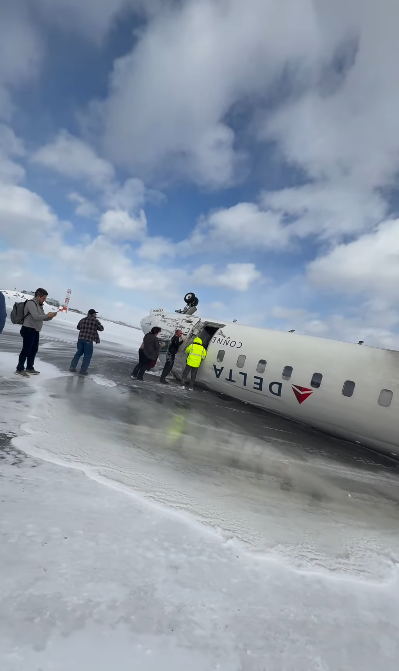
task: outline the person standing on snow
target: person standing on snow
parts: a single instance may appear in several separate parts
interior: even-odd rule
[[[23,345],[15,374],[25,377],[32,375],[37,375],[40,373],[34,369],[34,364],[39,345],[39,336],[44,321],[49,321],[56,317],[57,312],[50,312],[46,315],[44,311],[43,306],[49,293],[42,288],[38,288],[33,299],[26,301],[24,309],[23,325],[21,327],[20,333],[23,339]],[[25,368],[25,361],[26,363],[26,371]]]
[[[88,368],[92,358],[94,346],[93,342],[100,343],[98,332],[104,331],[104,328],[97,318],[97,313],[94,309],[90,309],[86,317],[80,320],[77,326],[79,333],[77,345],[77,351],[70,364],[70,372],[76,372],[76,368],[81,357],[83,356],[83,360],[79,375],[88,376]]]
[[[157,361],[161,345],[157,337],[157,336],[161,331],[161,327],[153,327],[149,333],[144,336],[142,347],[139,351],[139,366],[134,369],[132,376],[136,376],[138,381],[143,381],[144,374],[151,366],[152,362]]]
[[[186,348],[187,358],[187,363],[182,376],[182,388],[185,388],[185,382],[189,373],[191,373],[191,378],[189,390],[192,391],[193,389],[197,374],[202,361],[206,358],[207,353],[202,344],[202,341],[199,337],[195,338],[193,343]]]
[[[0,291],[0,334],[1,334],[4,328],[6,320],[7,315],[5,298],[4,294]]]
[[[175,357],[181,345],[184,341],[182,338],[182,333],[181,329],[177,329],[174,336],[172,338],[169,346],[167,355],[165,365],[160,378],[160,383],[165,384],[169,384],[166,380],[167,375],[172,371],[175,360]]]

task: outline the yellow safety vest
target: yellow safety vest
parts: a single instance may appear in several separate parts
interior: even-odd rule
[[[195,338],[194,343],[190,345],[186,348],[186,353],[188,354],[187,361],[187,365],[192,366],[190,367],[198,368],[203,360],[206,358],[207,353],[205,349],[202,345],[202,340],[199,338]]]

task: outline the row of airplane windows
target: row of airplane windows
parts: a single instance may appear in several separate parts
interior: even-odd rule
[[[391,405],[393,398],[393,391],[384,388],[380,393],[378,401],[378,404],[383,407],[388,407]],[[353,396],[355,388],[355,381],[347,380],[344,384],[342,390],[342,395],[349,398]],[[320,388],[322,382],[323,376],[321,373],[314,373],[310,382],[310,386],[316,389]],[[282,380],[290,380],[292,376],[293,370],[293,366],[285,366],[282,372]],[[256,372],[263,374],[267,365],[267,360],[260,359],[256,368]],[[239,368],[243,368],[246,361],[246,355],[241,354],[238,357],[236,365]],[[219,350],[217,357],[217,362],[223,362],[225,354],[225,350]]]

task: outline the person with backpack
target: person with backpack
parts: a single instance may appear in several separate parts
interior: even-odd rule
[[[36,371],[34,367],[35,358],[39,347],[39,336],[44,321],[49,321],[56,317],[57,312],[50,312],[45,314],[43,307],[49,292],[42,288],[37,288],[34,298],[14,305],[11,315],[11,322],[21,324],[20,334],[23,340],[23,344],[15,374],[24,377],[28,377],[31,375],[38,375],[40,371]]]
[[[0,334],[1,334],[4,328],[6,320],[7,315],[5,298],[4,294],[0,291]]]
[[[88,368],[92,358],[95,341],[98,345],[100,342],[98,332],[104,331],[104,327],[97,318],[97,313],[94,309],[90,309],[86,317],[80,320],[77,326],[79,333],[77,347],[77,351],[70,364],[70,372],[76,372],[76,368],[81,357],[83,356],[83,361],[80,370],[80,375],[84,376],[88,376]]]
[[[187,363],[182,376],[182,388],[185,389],[185,382],[190,372],[191,374],[191,379],[189,389],[191,392],[193,389],[197,374],[202,361],[206,358],[207,352],[203,346],[202,341],[199,337],[196,337],[193,343],[186,348],[187,358]]]

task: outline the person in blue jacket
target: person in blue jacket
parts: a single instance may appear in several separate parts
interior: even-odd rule
[[[0,334],[1,334],[4,328],[6,320],[7,315],[5,298],[4,294],[0,291]]]

